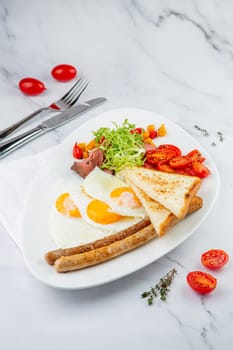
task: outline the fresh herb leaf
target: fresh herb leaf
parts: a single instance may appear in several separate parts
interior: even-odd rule
[[[142,298],[147,298],[148,305],[152,305],[153,303],[154,298],[156,298],[159,294],[162,301],[166,301],[167,295],[170,290],[170,288],[169,288],[177,272],[175,268],[170,271],[162,278],[160,279],[159,283],[154,286],[156,287],[151,287],[150,290],[143,292],[141,295]]]
[[[219,137],[219,139],[222,143],[224,139],[223,137],[223,133],[219,131],[217,133]]]
[[[130,132],[135,128],[135,124],[130,124],[126,118],[121,126],[113,122],[114,128],[111,129],[106,127],[102,127],[93,133],[95,137],[96,143],[99,144],[99,148],[103,150],[105,158],[101,168],[109,169],[118,172],[123,169],[127,167],[137,166],[141,166],[144,164],[143,157],[145,151],[143,147],[143,139],[142,134],[132,133]]]
[[[197,130],[202,132],[204,136],[209,136],[209,134],[207,130],[199,127],[198,125],[194,125],[194,126]]]

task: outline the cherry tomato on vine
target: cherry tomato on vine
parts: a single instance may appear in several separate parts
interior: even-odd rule
[[[201,261],[204,266],[209,268],[212,269],[218,269],[224,266],[229,260],[229,255],[224,251],[220,249],[211,249],[211,250],[204,252],[201,257]]]
[[[187,281],[190,287],[200,294],[206,294],[212,292],[216,287],[217,283],[217,279],[211,275],[204,272],[198,271],[191,271],[187,276]]]
[[[73,147],[73,149],[72,153],[74,158],[78,159],[82,159],[83,157],[83,149],[82,151],[81,146],[80,148],[76,142]]]
[[[35,78],[28,77],[20,80],[18,85],[20,90],[25,94],[28,95],[34,96],[42,93],[46,88],[43,82]]]
[[[57,80],[61,82],[65,82],[70,80],[74,78],[77,74],[77,71],[75,67],[71,65],[65,64],[61,64],[56,66],[52,69],[51,74],[55,80]]]

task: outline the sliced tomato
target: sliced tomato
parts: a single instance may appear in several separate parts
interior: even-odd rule
[[[154,166],[150,164],[146,161],[144,163],[144,167],[150,169],[155,169],[155,166]]]
[[[169,164],[172,168],[177,169],[183,169],[187,167],[192,162],[191,159],[185,156],[177,156],[179,157],[175,157],[170,160]]]
[[[81,146],[80,148],[76,142],[73,147],[73,149],[72,153],[74,158],[78,159],[82,159],[83,157],[83,149],[82,151]]]
[[[167,164],[162,164],[159,162],[157,166],[157,170],[170,173],[174,173],[176,171],[172,168]]]
[[[177,146],[170,144],[163,144],[159,146],[158,149],[168,151],[172,151],[174,154],[174,156],[181,156],[182,152],[181,151]]]
[[[130,133],[133,134],[142,134],[143,130],[144,129],[139,127],[131,130],[130,129]]]
[[[192,164],[189,164],[188,166],[183,169],[172,169],[178,174],[192,176],[196,176],[195,173],[192,168]]]
[[[204,272],[198,271],[191,271],[187,276],[187,281],[190,287],[194,290],[201,294],[206,294],[212,292],[216,287],[217,283],[217,279],[213,276]]]
[[[154,166],[157,166],[158,163],[163,164],[167,163],[174,157],[174,153],[170,151],[168,151],[157,149],[148,150],[146,153],[146,161],[150,164]]]
[[[203,162],[205,159],[205,157],[203,157],[200,151],[196,149],[195,149],[191,151],[190,151],[186,156],[190,158],[191,158],[192,161],[198,160],[196,161]]]
[[[201,261],[204,266],[209,268],[212,269],[218,269],[224,266],[229,260],[229,256],[224,250],[218,249],[211,249],[211,250],[204,252],[201,257]]]
[[[196,176],[198,176],[200,178],[204,178],[210,175],[211,172],[210,171],[208,168],[198,161],[193,161],[192,164],[192,168]]]

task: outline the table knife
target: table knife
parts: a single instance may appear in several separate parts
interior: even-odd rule
[[[106,101],[106,98],[102,97],[98,97],[100,98],[95,98],[79,104],[74,107],[71,107],[70,109],[60,113],[44,121],[36,127],[33,128],[19,135],[12,138],[7,141],[0,143],[0,158],[2,158],[8,154],[22,146],[32,140],[68,122],[86,112],[92,108]]]

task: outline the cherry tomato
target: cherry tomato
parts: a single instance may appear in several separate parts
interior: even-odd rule
[[[173,152],[174,154],[174,156],[181,156],[182,152],[181,151],[177,146],[170,144],[163,144],[158,147],[158,148],[162,150],[166,150],[166,151],[168,150]]]
[[[158,136],[158,132],[156,130],[153,130],[149,131],[149,137],[152,139],[156,138]]]
[[[61,82],[65,82],[70,80],[74,78],[77,74],[77,71],[75,67],[71,65],[65,64],[61,64],[56,66],[52,69],[51,74],[53,77],[55,79]]]
[[[218,249],[213,249],[203,253],[201,257],[201,261],[204,266],[209,268],[212,269],[217,269],[223,267],[229,260],[229,256],[225,251]]]
[[[195,176],[196,176],[196,175],[193,169],[192,168],[192,164],[190,164],[190,165],[183,169],[184,175]]]
[[[144,129],[139,127],[134,129],[133,129],[129,132],[132,134],[142,134],[143,130]]]
[[[173,158],[174,154],[174,152],[157,149],[153,150],[152,148],[152,150],[148,150],[146,153],[146,161],[150,164],[154,166],[157,166],[158,163],[163,164],[167,163]]]
[[[191,159],[185,156],[177,156],[179,157],[175,157],[170,160],[169,164],[172,168],[179,169],[183,169],[187,167],[192,162]]]
[[[157,166],[157,170],[166,172],[170,173],[174,173],[176,171],[167,164],[162,164],[159,162]]]
[[[144,167],[150,169],[154,169],[155,167],[147,162],[146,160],[144,163]]]
[[[83,149],[82,151],[81,146],[80,148],[76,142],[73,147],[73,151],[72,153],[74,158],[78,159],[82,159],[83,157]]]
[[[28,77],[20,80],[18,85],[20,90],[24,93],[24,94],[33,96],[36,95],[41,94],[46,88],[44,84],[39,80],[34,78]]]
[[[212,292],[216,287],[217,283],[217,279],[211,275],[204,272],[198,271],[191,271],[187,276],[187,281],[190,287],[196,291],[201,294],[206,294]]]
[[[186,155],[186,156],[190,158],[191,158],[192,161],[196,160],[200,162],[203,162],[205,159],[202,155],[199,150],[195,149],[191,151]]]
[[[200,178],[204,178],[208,176],[209,174],[210,176],[210,170],[208,168],[198,161],[193,161],[192,164],[192,168],[195,173],[195,175],[199,177]]]

